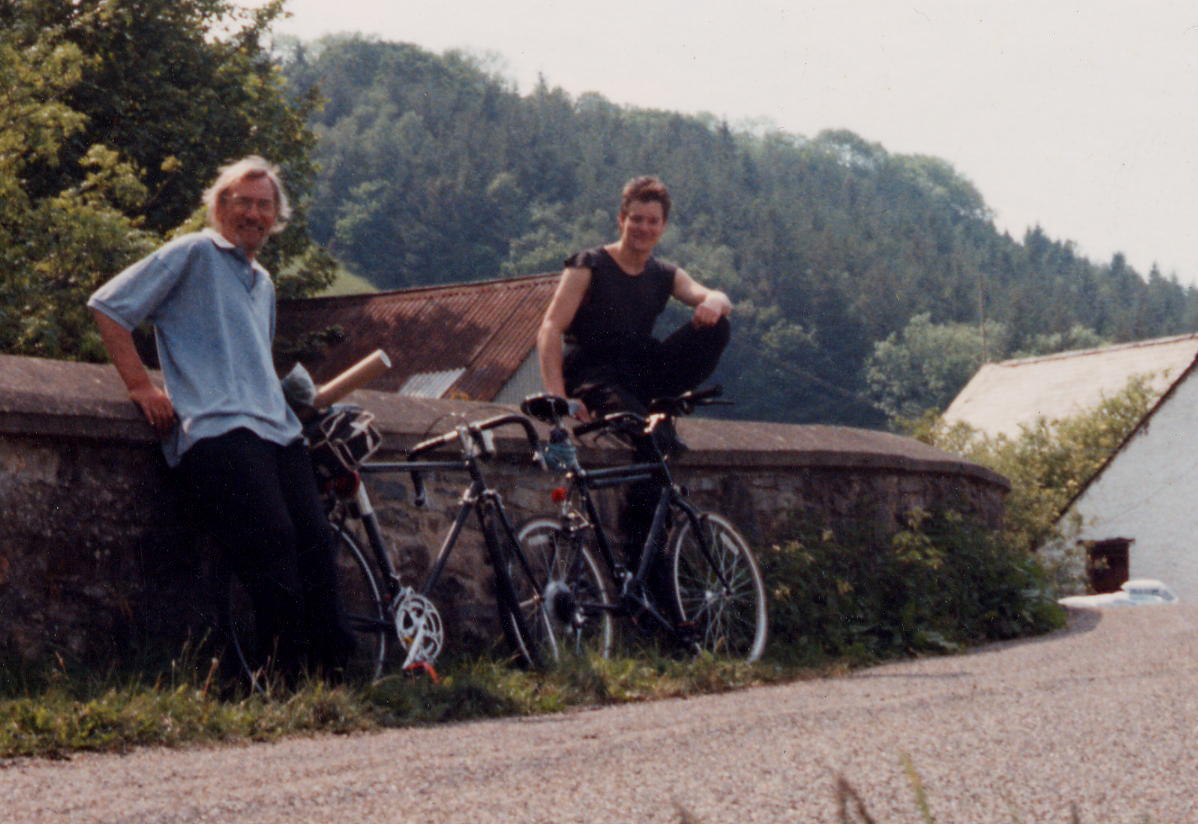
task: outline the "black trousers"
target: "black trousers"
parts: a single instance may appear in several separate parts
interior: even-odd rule
[[[568,395],[579,398],[596,415],[617,411],[632,411],[643,415],[654,398],[674,396],[697,387],[711,376],[730,338],[730,325],[726,316],[713,326],[697,327],[688,322],[662,341],[650,339],[636,344],[603,350],[578,347],[568,352],[563,364],[563,372]],[[660,490],[651,481],[629,485],[621,512],[619,527],[624,539],[625,554],[630,565],[636,563],[648,534]],[[676,446],[674,431],[670,429],[658,431],[657,446],[667,454]],[[653,446],[646,440],[633,445],[637,461],[651,460]]]
[[[658,397],[675,396],[698,386],[712,375],[730,338],[730,325],[726,316],[712,326],[698,327],[688,322],[662,341],[650,338],[613,347],[593,347],[577,346],[570,349],[564,359],[563,372],[567,393],[582,400],[592,412],[629,411],[644,413],[650,401]]]
[[[300,441],[283,447],[263,439],[247,429],[239,429],[197,442],[183,455],[178,470],[199,521],[219,543],[226,561],[247,586],[255,613],[260,661],[272,656],[282,675],[292,679],[308,667],[318,667],[331,674],[343,666],[353,648],[353,637],[345,626],[337,595],[337,576],[334,557],[334,534],[324,514],[306,446]]]

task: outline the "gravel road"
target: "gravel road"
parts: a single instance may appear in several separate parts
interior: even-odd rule
[[[845,676],[719,695],[513,720],[491,721],[354,736],[309,738],[272,744],[179,751],[145,749],[126,756],[84,755],[67,762],[0,761],[0,820],[18,822],[270,822],[680,822],[682,808],[703,823],[837,821],[836,781],[843,776],[877,822],[922,822],[901,756],[910,754],[937,822],[1070,822],[1073,803],[1082,822],[1198,822],[1198,749],[1193,746],[1198,718],[1198,605],[1074,610],[1068,629],[1039,639],[993,645],[968,654],[885,665]]]

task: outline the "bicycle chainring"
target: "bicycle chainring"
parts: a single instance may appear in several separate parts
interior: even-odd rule
[[[394,619],[397,636],[406,654],[404,668],[425,663],[430,665],[435,662],[442,649],[444,641],[444,631],[442,619],[434,604],[428,598],[410,590],[401,597],[400,605],[396,608]]]

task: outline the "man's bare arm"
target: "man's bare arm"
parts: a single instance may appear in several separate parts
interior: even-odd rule
[[[168,395],[152,382],[145,366],[137,352],[131,333],[102,311],[93,308],[92,312],[105,347],[132,400],[136,403],[149,423],[160,436],[166,434],[175,423],[176,415]]]
[[[563,272],[556,291],[544,317],[537,336],[538,355],[543,385],[547,392],[566,397],[563,373],[563,351],[562,336],[572,321],[589,287],[592,272],[589,268],[567,267]],[[587,414],[584,406],[579,415],[586,420]]]
[[[721,318],[730,314],[732,306],[730,300],[724,292],[706,287],[698,283],[684,270],[680,268],[675,273],[673,296],[694,309],[692,321],[696,326],[709,326],[718,322]]]

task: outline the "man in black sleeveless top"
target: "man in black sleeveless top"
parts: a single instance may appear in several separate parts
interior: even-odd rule
[[[567,259],[560,282],[538,333],[538,347],[543,383],[547,392],[577,399],[581,405],[578,416],[585,421],[595,415],[624,409],[644,414],[651,399],[683,393],[710,377],[729,339],[731,302],[723,292],[702,286],[679,267],[653,257],[652,252],[665,229],[671,204],[667,187],[656,177],[637,177],[625,184],[618,216],[620,239],[607,245],[579,252]],[[628,547],[635,555],[645,539],[656,498],[656,490],[633,487],[620,522]],[[652,336],[654,323],[672,296],[695,309],[689,321],[661,342]],[[669,439],[662,446],[673,447]]]
[[[586,421],[592,414],[618,410],[645,411],[646,404],[655,397],[674,395],[693,388],[711,375],[728,340],[730,302],[723,292],[702,286],[682,269],[651,255],[669,220],[670,198],[667,188],[655,177],[637,177],[625,186],[618,216],[620,240],[576,254],[569,258],[537,337],[542,377],[546,391],[581,401],[580,417]],[[663,341],[652,338],[653,325],[671,296],[694,308],[693,318]]]

